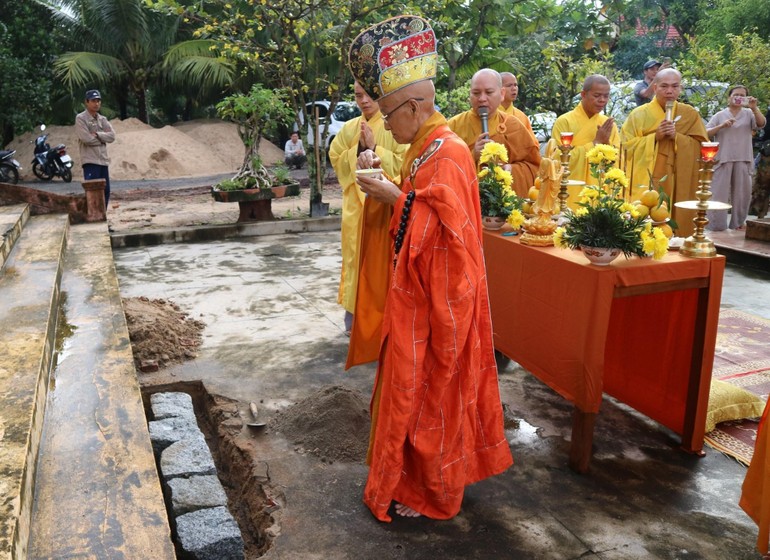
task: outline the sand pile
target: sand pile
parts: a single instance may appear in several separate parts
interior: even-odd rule
[[[161,368],[171,364],[195,358],[202,341],[202,334],[205,324],[190,317],[171,301],[160,299],[150,299],[146,297],[122,298],[136,367],[140,368],[143,362],[156,361]]]
[[[203,120],[191,121],[156,129],[134,118],[124,120],[116,119],[110,121],[116,132],[116,141],[108,146],[110,159],[110,177],[115,180],[160,179],[203,176],[235,172],[239,169],[243,159],[244,149],[234,124],[218,120]],[[82,170],[79,160],[79,151],[74,126],[50,126],[45,130],[49,134],[48,141],[52,146],[63,143],[74,161],[73,176],[74,180],[82,180]],[[23,167],[21,177],[23,181],[35,181],[32,166],[34,141],[41,132],[34,130],[15,138],[7,148],[17,150],[16,158]],[[260,144],[260,154],[266,166],[283,161],[283,151],[263,138]]]
[[[269,423],[270,429],[282,433],[296,445],[299,452],[307,452],[317,456],[326,462],[365,462],[368,445],[370,425],[368,400],[358,392],[345,386],[327,386],[281,412]]]

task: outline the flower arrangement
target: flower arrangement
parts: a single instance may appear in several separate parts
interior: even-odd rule
[[[483,148],[479,162],[482,167],[478,174],[481,211],[482,216],[498,217],[503,218],[516,230],[524,223],[524,216],[522,212],[522,205],[524,200],[516,195],[512,188],[513,179],[511,173],[503,167],[508,161],[508,156],[505,146],[495,142],[488,142]]]
[[[598,179],[598,185],[584,187],[579,196],[578,209],[574,211],[568,209],[565,216],[567,221],[554,232],[554,244],[559,247],[575,249],[584,246],[598,248],[619,249],[627,257],[632,255],[645,256],[652,254],[653,258],[661,259],[668,249],[668,239],[660,228],[653,227],[652,223],[636,210],[635,206],[625,201],[624,194],[629,182],[621,169],[613,167],[617,158],[618,150],[612,146],[600,144],[591,149],[586,155],[592,175]]]

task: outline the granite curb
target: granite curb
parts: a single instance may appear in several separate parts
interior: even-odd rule
[[[163,228],[133,232],[123,232],[110,234],[112,249],[149,246],[178,243],[193,243],[247,237],[293,233],[319,232],[337,230],[341,228],[341,216],[335,215],[316,218],[307,218],[292,220],[282,220],[259,222],[247,222],[230,224],[190,226]]]

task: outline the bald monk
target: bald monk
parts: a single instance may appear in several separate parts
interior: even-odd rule
[[[380,273],[373,273],[371,277],[380,279],[377,284],[364,286],[362,293],[362,305],[359,309],[364,314],[358,319],[363,322],[358,330],[376,347],[379,342],[379,331],[387,288],[390,245],[388,234],[391,207],[368,200],[356,183],[355,171],[358,154],[367,149],[374,151],[382,160],[382,169],[392,178],[398,182],[402,157],[407,147],[396,142],[389,131],[385,130],[384,124],[377,102],[371,99],[356,81],[354,85],[355,101],[362,112],[361,116],[347,121],[331,143],[329,157],[343,191],[341,235],[342,263],[338,300],[345,310],[345,330],[351,333],[358,286],[359,270],[362,265],[375,267]],[[365,222],[368,227],[365,237],[363,233]]]
[[[498,142],[506,147],[508,154],[508,164],[506,168],[511,172],[513,179],[513,188],[518,196],[525,197],[534,180],[539,168],[541,158],[537,141],[531,133],[515,118],[499,110],[502,99],[502,79],[497,71],[490,69],[482,69],[475,73],[471,81],[470,102],[472,108],[449,119],[448,125],[469,147],[477,164],[485,144],[491,141]],[[483,107],[488,109],[488,125],[489,133],[482,133],[482,124],[477,110]]]
[[[515,75],[509,72],[501,72],[500,75],[502,80],[503,90],[503,96],[500,109],[505,113],[515,117],[534,135],[531,123],[529,119],[525,113],[514,106],[514,103],[518,96],[519,88],[517,79]]]
[[[596,144],[605,144],[620,148],[620,137],[614,119],[602,113],[609,100],[610,82],[606,77],[599,75],[591,75],[584,80],[580,102],[576,108],[558,117],[554,124],[548,146],[547,154],[559,154],[558,148],[562,131],[574,133],[569,163],[570,180],[582,181],[590,185],[598,185],[598,180],[591,175],[586,155]],[[569,186],[568,207],[574,210],[578,208],[578,195],[583,186]]]
[[[650,172],[655,186],[662,186],[671,199],[672,205],[680,201],[694,200],[698,182],[698,161],[701,142],[708,141],[706,129],[698,112],[690,106],[676,101],[681,91],[681,75],[676,69],[668,68],[659,71],[654,80],[655,96],[651,102],[636,108],[630,113],[621,130],[622,155],[625,172],[633,189],[632,198],[637,199],[648,184]],[[672,209],[672,217],[678,225],[677,235],[686,237],[692,234],[694,211]],[[666,118],[666,103],[672,103],[671,120]],[[665,176],[665,181],[658,183]]]

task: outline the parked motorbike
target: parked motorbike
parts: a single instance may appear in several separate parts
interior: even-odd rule
[[[19,180],[19,171],[22,169],[19,163],[14,157],[16,150],[0,150],[0,183],[6,183],[17,184]]]
[[[35,141],[34,156],[32,163],[32,170],[36,177],[45,181],[51,180],[55,176],[61,177],[63,181],[68,183],[72,181],[72,174],[71,170],[73,163],[71,158],[66,152],[66,146],[62,144],[52,147],[47,142],[48,134],[42,134],[46,127],[44,124],[40,126],[41,134]]]

